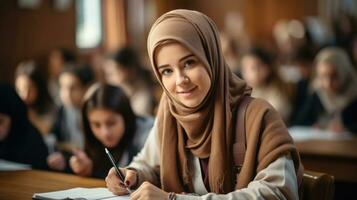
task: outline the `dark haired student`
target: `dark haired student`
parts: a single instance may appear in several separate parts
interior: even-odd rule
[[[0,84],[0,159],[21,163],[29,164],[36,169],[47,169],[46,158],[48,154],[48,150],[39,132],[29,121],[27,113],[27,108],[15,91],[11,86],[4,84]]]
[[[109,170],[112,166],[105,154],[104,147],[108,148],[119,163],[120,166],[125,166],[129,164],[134,156],[137,154],[142,147],[153,124],[153,119],[136,116],[131,108],[129,100],[122,89],[118,87],[105,84],[95,84],[87,92],[82,110],[82,115],[85,140],[85,147],[84,151],[79,150],[70,158],[70,165],[74,173],[84,176],[91,176],[104,178]]]

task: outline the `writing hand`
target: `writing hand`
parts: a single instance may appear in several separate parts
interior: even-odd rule
[[[127,169],[123,168],[119,168],[125,177],[124,185],[123,183],[122,183],[116,172],[114,167],[112,167],[109,171],[107,176],[105,179],[108,190],[117,195],[124,195],[128,194],[127,187],[130,188],[136,185],[137,183],[137,172],[134,170]]]
[[[169,197],[169,193],[168,193],[152,184],[148,182],[144,182],[137,190],[130,195],[130,199],[133,200],[149,200],[153,199],[158,200],[167,200]]]

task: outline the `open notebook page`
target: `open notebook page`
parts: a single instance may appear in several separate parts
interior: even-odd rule
[[[130,199],[129,196],[117,196],[113,194],[106,188],[83,188],[77,187],[79,188],[74,188],[66,190],[57,191],[44,193],[35,193],[33,196],[34,199],[52,200],[71,199],[91,200],[100,199],[122,200],[126,200]]]

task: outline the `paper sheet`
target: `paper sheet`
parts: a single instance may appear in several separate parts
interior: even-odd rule
[[[117,196],[113,194],[106,188],[85,188],[77,187],[79,188],[74,188],[66,190],[57,191],[44,193],[35,193],[32,198],[39,199],[52,199],[56,200],[65,199],[74,199],[93,200],[97,199],[114,200],[128,200],[130,199],[128,195],[126,196]]]
[[[343,133],[336,133],[323,130],[309,127],[299,126],[294,126],[288,129],[288,130],[290,134],[296,143],[297,142],[311,140],[317,139],[320,140],[338,140],[349,139],[353,137],[352,134],[347,132]]]
[[[31,166],[27,164],[18,163],[5,160],[1,159],[0,160],[0,171],[9,171],[26,170],[30,170],[31,168]]]

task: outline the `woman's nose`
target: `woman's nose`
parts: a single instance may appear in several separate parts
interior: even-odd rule
[[[189,78],[188,77],[185,73],[179,72],[178,72],[176,76],[176,85],[179,85],[184,84],[189,82]]]

